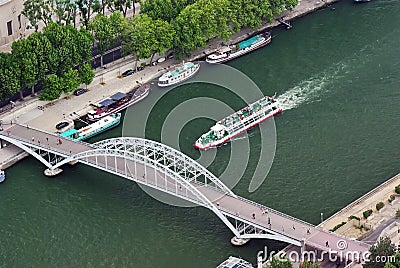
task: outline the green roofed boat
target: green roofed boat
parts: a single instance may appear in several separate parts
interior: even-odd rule
[[[120,124],[121,116],[120,112],[116,114],[112,114],[105,117],[94,123],[88,125],[77,130],[78,129],[72,129],[64,132],[60,134],[61,137],[72,140],[76,141],[80,141],[85,140],[89,138],[104,132],[107,130],[117,126]]]
[[[214,53],[210,55],[206,58],[206,62],[211,63],[223,63],[231,60],[238,57],[246,54],[252,51],[262,47],[270,43],[272,38],[270,32],[264,32],[264,33],[254,36],[246,40],[234,45],[226,46],[218,50]]]

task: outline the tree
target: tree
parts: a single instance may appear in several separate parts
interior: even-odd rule
[[[17,64],[18,68],[16,68],[18,78],[20,82],[20,99],[23,100],[23,90],[28,87],[33,87],[37,83],[39,71],[38,66],[38,60],[34,52],[35,48],[28,39],[21,39],[12,43],[12,57],[16,64]]]
[[[77,0],[76,3],[77,6],[79,11],[80,11],[81,18],[83,25],[83,26],[87,28],[88,25],[93,11],[93,5],[97,2],[94,0]]]
[[[42,92],[40,93],[39,98],[41,100],[53,100],[57,99],[61,96],[62,90],[62,82],[60,78],[53,74],[48,76],[44,79],[43,88]]]
[[[61,86],[60,88],[63,92],[68,93],[76,89],[80,84],[80,78],[78,74],[78,70],[73,69],[69,69],[68,71],[64,73],[60,80],[61,84]]]
[[[44,34],[39,32],[35,32],[28,37],[28,41],[29,41],[37,60],[37,78],[36,76],[37,81],[36,82],[44,79],[46,74],[50,71],[50,60],[49,55],[53,54],[52,53],[52,47],[50,42]],[[32,87],[32,95],[34,94],[34,90],[33,92],[34,87]]]
[[[141,1],[140,10],[141,14],[146,14],[154,20],[160,19],[165,21],[170,22],[176,18],[187,5],[193,4],[196,0],[145,0]]]
[[[267,265],[267,268],[293,268],[293,266],[289,260],[285,258],[286,259],[279,259],[275,257],[274,257],[272,258],[271,258]]]
[[[113,12],[110,16],[109,19],[113,29],[114,29],[114,37],[115,43],[119,43],[123,37],[124,29],[126,29],[128,25],[128,19],[122,16],[122,15],[120,12],[116,11],[117,12]]]
[[[94,72],[90,64],[87,63],[83,65],[78,69],[78,73],[80,80],[80,82],[86,85],[86,86],[90,84],[93,80],[94,74]]]
[[[82,28],[79,31],[71,25],[62,26],[55,23],[51,23],[45,28],[43,32],[53,46],[53,53],[50,55],[51,59],[51,73],[55,73],[60,76],[71,68],[73,68],[90,61],[91,59],[91,50],[93,38],[87,30]]]
[[[76,13],[77,7],[77,6],[73,0],[55,0],[54,2],[54,6],[53,11],[57,16],[57,22],[60,24],[65,24],[65,25],[73,23],[75,28]]]
[[[151,44],[153,40],[154,34],[153,29],[154,31],[153,23],[152,19],[146,15],[137,15],[132,18],[126,26],[124,34],[123,48],[123,52],[132,54],[135,58],[135,71],[137,68],[137,64],[138,60],[145,58],[149,58],[151,55]]]
[[[52,20],[51,15],[52,17],[52,12],[53,2],[50,0],[27,0],[25,1],[24,2],[24,8],[22,12],[23,15],[29,20],[30,24],[31,25],[27,27],[34,27],[35,31],[37,31],[39,25],[37,24],[41,21],[47,26]]]
[[[386,237],[382,238],[382,236],[379,241],[375,245],[371,246],[369,250],[370,252],[369,260],[362,266],[365,268],[383,268],[385,265],[385,263],[377,261],[376,260],[382,259],[383,256],[387,256],[386,257],[394,255],[396,250],[395,245],[391,243],[391,242],[390,238]],[[379,256],[379,258],[376,257]]]
[[[107,8],[112,12],[118,11],[122,13],[124,18],[125,17],[127,16],[127,10],[131,8],[133,9],[133,13],[135,14],[135,3],[137,3],[140,1],[138,0],[106,0],[107,4]]]
[[[103,58],[104,54],[109,47],[113,44],[115,35],[114,28],[112,24],[110,19],[106,16],[102,14],[98,14],[90,23],[88,27],[91,30],[93,30],[95,40],[97,41],[96,46],[101,57],[101,67],[103,67]]]
[[[203,11],[201,9],[197,9],[197,6],[190,5],[185,8],[173,22],[174,29],[176,33],[174,41],[174,46],[178,57],[184,56],[189,56],[192,50],[193,50],[206,45],[206,40],[203,33],[202,28],[202,22],[204,15]]]
[[[18,73],[17,68],[17,66],[13,60],[12,54],[8,53],[1,53],[0,51],[0,100],[4,100],[13,94],[19,91],[20,90],[20,86],[18,78],[16,74]]]
[[[385,266],[383,267],[388,268],[400,268],[400,253],[396,253],[393,257],[393,259],[386,262]]]
[[[299,267],[304,268],[318,268],[321,266],[317,263],[313,263],[309,261],[306,261],[302,262],[299,266]]]
[[[175,33],[173,27],[167,22],[159,19],[153,22],[154,32],[153,40],[151,43],[151,47],[152,53],[150,63],[152,63],[155,53],[161,54],[172,47]]]

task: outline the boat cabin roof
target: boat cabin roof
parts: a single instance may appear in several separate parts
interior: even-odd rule
[[[240,49],[243,49],[250,46],[256,41],[260,38],[257,34],[256,36],[251,37],[251,38],[241,42],[239,44]]]
[[[115,103],[115,101],[110,99],[106,99],[99,103],[101,106],[105,106],[106,107],[111,105]]]
[[[127,94],[120,92],[118,92],[116,93],[110,97],[112,100],[116,100],[116,101],[120,100],[125,97],[127,96]]]
[[[78,130],[75,129],[71,129],[66,131],[61,133],[60,136],[64,138],[72,136],[74,134],[78,133]]]
[[[220,124],[218,124],[214,125],[212,128],[211,126],[211,130],[218,132],[223,130],[226,128]]]

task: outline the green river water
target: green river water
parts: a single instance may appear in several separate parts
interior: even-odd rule
[[[352,201],[399,172],[400,126],[399,120],[400,100],[400,0],[375,0],[367,4],[355,5],[349,0],[334,4],[336,10],[321,10],[295,21],[293,30],[273,29],[273,42],[266,47],[233,61],[228,64],[248,75],[267,96],[276,93],[286,110],[275,119],[277,138],[275,159],[266,180],[257,191],[250,193],[248,189],[252,169],[251,165],[234,189],[235,193],[312,223],[319,224],[321,212],[328,217]],[[137,184],[83,165],[64,168],[64,173],[55,179],[48,179],[43,174],[44,166],[31,157],[6,170],[7,180],[0,188],[0,267],[214,267],[230,255],[240,256],[255,263],[257,252],[267,245],[271,251],[281,248],[284,244],[276,241],[254,240],[244,247],[237,248],[230,245],[231,231],[211,212],[202,208],[178,208],[161,203],[148,196]],[[239,109],[245,105],[235,96],[216,86],[193,84],[179,87],[167,93],[151,115],[152,125],[147,129],[148,138],[159,139],[160,127],[165,115],[178,103],[194,96],[206,96],[221,98],[235,109]],[[200,156],[191,144],[213,124],[210,119],[196,119],[187,124],[180,133],[180,146],[183,152],[195,158]],[[229,154],[229,145],[221,148],[210,170],[218,175]],[[120,126],[91,141],[120,136],[122,130]],[[257,128],[250,131],[250,142],[256,150],[259,142]],[[138,105],[149,105],[159,90],[155,86],[149,97]],[[250,161],[258,157],[257,153],[251,153]]]

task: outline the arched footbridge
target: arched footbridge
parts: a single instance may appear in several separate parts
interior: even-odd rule
[[[323,229],[263,205],[236,195],[208,170],[186,155],[172,148],[160,143],[146,139],[125,137],[109,139],[92,144],[72,141],[38,129],[21,125],[16,125],[9,129],[0,133],[0,139],[15,145],[27,152],[46,166],[50,170],[54,170],[67,163],[78,162],[94,167],[150,187],[209,209],[217,215],[230,230],[239,238],[258,238],[278,240],[306,248],[310,248],[332,252],[336,251],[350,261],[356,260],[353,253],[366,252],[370,248],[367,244],[329,232]]]

